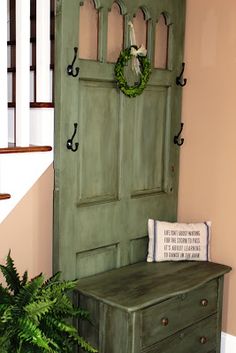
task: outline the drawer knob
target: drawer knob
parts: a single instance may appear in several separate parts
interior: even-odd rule
[[[208,300],[206,299],[202,299],[200,303],[202,305],[200,306],[206,307],[208,304]]]
[[[167,326],[169,322],[168,318],[163,318],[161,319],[161,323],[163,326]]]
[[[203,337],[200,337],[200,342],[201,344],[205,344],[207,342],[207,338],[205,336],[201,336]]]

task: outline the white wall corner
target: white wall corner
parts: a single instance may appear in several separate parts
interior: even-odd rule
[[[235,353],[236,351],[236,337],[226,333],[222,332],[221,339],[221,353]]]

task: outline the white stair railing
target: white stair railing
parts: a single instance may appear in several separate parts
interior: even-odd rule
[[[36,59],[32,67],[36,64],[36,74],[30,70],[31,61],[33,50],[30,41],[30,35],[31,21],[30,16],[32,13],[30,7],[33,3],[31,0],[15,0],[15,39],[14,34],[9,32],[13,30],[14,26],[10,25],[10,14],[12,14],[12,8],[10,11],[10,0],[0,0],[0,46],[1,50],[0,61],[0,80],[1,86],[0,109],[0,148],[7,148],[9,143],[14,143],[19,147],[28,147],[32,142],[32,131],[34,131],[33,144],[35,140],[35,113],[30,108],[30,102],[43,103],[52,102],[52,72],[50,69],[51,49],[50,34],[50,25],[51,15],[50,0],[35,0],[33,7],[36,6]],[[11,62],[14,51],[16,55],[15,61]],[[7,73],[8,66],[13,69],[15,65],[15,73],[12,69]],[[8,102],[14,103],[8,108]],[[37,117],[41,114],[38,109]],[[32,124],[32,115],[34,121]]]
[[[47,146],[53,146],[54,124],[54,109],[52,103],[52,72],[50,68],[51,47],[50,40],[50,4],[51,0],[0,0],[0,84],[1,88],[0,103],[0,192],[1,196],[0,209],[0,223],[8,216],[17,204],[53,161],[53,151]],[[30,36],[35,37],[36,28],[36,57],[34,39],[30,41]],[[6,193],[12,196],[6,200]],[[13,153],[17,151],[26,153]],[[12,143],[16,145],[12,149]],[[32,144],[37,147],[32,148]]]
[[[16,146],[29,146],[30,140],[30,112],[29,108],[30,100],[30,0],[17,0],[16,3]]]
[[[7,195],[3,195],[0,204],[0,223],[7,217],[22,198],[53,161],[53,152],[47,146],[53,146],[54,118],[54,111],[52,103],[52,73],[50,69],[51,49],[50,36],[51,0],[0,0],[0,88],[1,93],[0,98],[0,194],[10,194],[11,198],[4,200]],[[15,148],[7,149],[9,143],[15,143],[18,152],[24,151],[25,153],[15,153]],[[34,40],[30,40],[30,36],[35,37],[35,20],[36,22],[36,53],[35,49]],[[45,148],[32,148],[32,146],[45,146]],[[10,3],[14,5],[10,10]],[[38,103],[50,103],[48,104],[36,104]],[[30,147],[24,149],[18,147]],[[48,152],[38,152],[43,150]]]
[[[0,147],[8,147],[8,99],[7,94],[8,90],[7,79],[7,25],[8,15],[7,4],[8,4],[7,0],[0,0],[0,46],[1,50],[0,61],[0,79],[1,85],[0,108]]]
[[[36,42],[36,65],[37,69],[36,74],[36,102],[47,102],[51,101],[52,97],[51,77],[50,68],[50,45],[51,47],[50,38],[50,0],[37,0],[37,4],[36,11],[37,15],[36,32],[37,41]]]

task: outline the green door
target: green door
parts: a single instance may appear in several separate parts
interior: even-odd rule
[[[147,252],[147,218],[154,218],[162,220],[176,220],[178,181],[178,161],[179,147],[174,144],[174,136],[179,132],[181,117],[181,87],[176,85],[176,78],[182,69],[185,13],[185,0],[116,0],[124,20],[124,48],[129,45],[128,24],[141,6],[147,25],[147,42],[148,56],[152,65],[152,71],[147,87],[141,95],[134,98],[127,97],[118,89],[114,79],[114,63],[106,62],[107,50],[108,15],[113,3],[111,0],[93,0],[99,15],[98,36],[98,60],[77,59],[74,65],[80,67],[79,77],[69,76],[66,71],[67,66],[72,62],[74,54],[73,48],[78,46],[80,11],[85,1],[73,0],[62,0],[57,2],[56,28],[55,109],[55,174],[54,223],[54,268],[62,270],[64,278],[80,278],[144,260]],[[168,30],[168,56],[166,68],[155,68],[155,47],[159,45],[156,34],[156,25],[162,14],[164,16]],[[73,142],[79,142],[79,149],[75,152],[67,149],[66,142],[73,135],[74,123],[79,125]]]

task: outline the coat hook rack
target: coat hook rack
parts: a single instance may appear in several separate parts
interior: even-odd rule
[[[178,135],[174,136],[174,144],[177,144],[178,146],[182,146],[184,142],[184,138],[182,138],[179,140],[181,134],[183,129],[184,123],[181,123],[181,127],[179,132]]]
[[[78,125],[77,123],[74,123],[74,130],[73,134],[71,138],[67,140],[67,149],[71,150],[72,152],[76,152],[78,149],[79,144],[80,143],[76,142],[74,148],[73,145],[73,140],[76,134]]]
[[[185,78],[183,78],[183,76],[185,68],[185,64],[183,61],[182,66],[182,70],[180,74],[176,79],[176,84],[182,86],[180,87],[184,87],[186,85],[187,81],[187,79]]]
[[[74,68],[74,64],[77,57],[78,49],[78,47],[74,47],[74,56],[73,60],[71,64],[67,66],[67,73],[69,76],[76,77],[78,76],[80,68],[78,67]],[[75,69],[75,73],[74,71]]]

